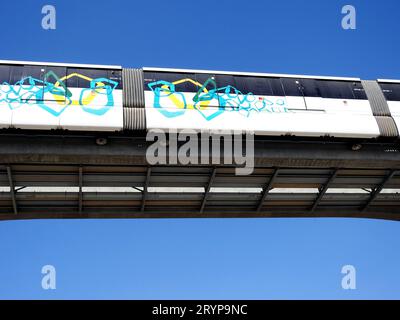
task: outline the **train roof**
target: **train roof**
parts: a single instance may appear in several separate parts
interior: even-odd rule
[[[210,70],[186,69],[163,68],[153,67],[144,67],[143,69],[144,71],[163,72],[168,72],[191,73],[199,73],[229,75],[249,76],[262,77],[280,77],[293,78],[314,79],[329,80],[352,81],[361,81],[361,78],[349,77],[345,77],[323,76],[303,75],[287,74],[262,73],[248,72],[222,71]]]
[[[285,74],[252,72],[232,71],[210,70],[173,68],[151,67],[143,67],[143,71],[156,72],[168,72],[191,73],[215,74],[226,75],[246,76],[261,77],[269,77],[290,78],[313,79],[346,81],[361,81],[361,78],[355,77],[320,76],[312,75]],[[119,65],[108,65],[86,64],[66,63],[44,62],[8,60],[0,60],[0,64],[10,64],[17,65],[58,66],[82,68],[109,69],[123,69],[123,67]],[[378,82],[385,83],[400,83],[400,80],[394,79],[377,79]]]
[[[385,83],[400,83],[400,80],[390,79],[377,79],[378,82]]]
[[[51,66],[71,67],[84,68],[106,69],[122,69],[122,66],[112,65],[106,65],[84,64],[65,63],[43,62],[24,61],[6,60],[0,60],[0,64],[24,65]]]

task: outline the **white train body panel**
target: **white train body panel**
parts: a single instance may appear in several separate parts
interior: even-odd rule
[[[252,131],[256,134],[263,135],[284,135],[288,134],[303,136],[323,136],[327,135],[339,137],[371,138],[379,136],[379,128],[370,108],[368,100],[348,100],[317,98],[261,96],[254,95],[251,101],[240,105],[235,105],[235,100],[244,101],[245,97],[240,95],[232,101],[229,107],[219,108],[217,99],[212,100],[206,105],[201,103],[197,104],[193,102],[194,93],[167,94],[156,97],[154,92],[146,90],[145,95],[147,129],[167,129],[224,130],[231,130]],[[263,104],[261,101],[268,102]]]
[[[73,130],[112,131],[122,130],[123,126],[122,90],[115,89],[112,94],[113,102],[108,105],[107,97],[104,95],[96,95],[90,103],[85,107],[75,106],[71,108],[66,108],[62,115],[60,117],[60,121],[59,126],[65,129]]]
[[[96,97],[93,101],[86,105],[75,105],[65,101],[32,101],[28,103],[12,103],[10,107],[9,103],[0,102],[0,127],[5,128],[12,127],[24,129],[60,129],[97,131],[111,131],[122,130],[123,124],[122,90],[116,90],[112,93],[114,102],[109,106],[103,97]],[[84,89],[72,88],[70,90],[77,94]]]

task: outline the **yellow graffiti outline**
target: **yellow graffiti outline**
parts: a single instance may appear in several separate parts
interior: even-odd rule
[[[60,82],[64,82],[72,77],[76,76],[79,78],[89,81],[89,82],[93,80],[93,78],[88,77],[84,75],[77,73],[73,73],[59,79],[55,84],[55,88],[60,86]],[[82,99],[82,105],[87,105],[91,103],[97,95],[97,93],[96,89],[93,89],[88,95],[88,97]],[[63,105],[65,101],[66,100],[58,100],[57,97],[60,98],[60,97],[54,94],[53,95],[58,104]],[[79,100],[71,100],[71,105],[76,106],[80,106]],[[97,82],[96,85],[99,86],[104,86],[104,83],[100,82]]]
[[[169,98],[174,104],[177,108],[183,109],[184,107],[183,101],[180,100],[171,92],[169,86],[166,84],[161,86],[162,89],[168,90],[167,93],[172,93],[172,94],[168,96]],[[185,82],[189,82],[200,88],[204,85],[192,79],[188,78],[185,78],[172,82],[172,84],[177,85]],[[200,101],[199,106],[198,106],[200,109],[207,108],[211,102],[212,101]],[[195,109],[194,105],[192,104],[187,103],[187,108],[190,109]],[[203,90],[204,93],[208,93],[208,91],[205,87]]]

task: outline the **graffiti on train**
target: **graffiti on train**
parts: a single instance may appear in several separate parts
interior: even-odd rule
[[[211,77],[206,80],[203,84],[189,78],[182,79],[172,82],[161,80],[152,82],[148,84],[149,89],[154,93],[154,98],[153,107],[158,109],[163,115],[169,118],[173,118],[183,115],[186,110],[197,110],[208,122],[226,112],[237,112],[245,117],[250,117],[252,114],[261,112],[280,113],[290,112],[287,106],[286,99],[281,97],[268,97],[256,96],[251,92],[244,94],[233,86],[229,85],[222,87],[217,87],[216,81]],[[179,92],[176,88],[179,84],[183,84],[189,82],[197,87],[198,91],[195,95],[184,92]]]
[[[59,78],[54,71],[48,71],[41,80],[31,76],[26,77],[13,84],[5,82],[0,85],[0,106],[5,103],[12,110],[28,107],[39,107],[56,117],[60,116],[65,109],[71,107],[79,107],[85,112],[95,115],[100,116],[104,115],[110,108],[114,106],[114,98],[113,93],[118,84],[118,82],[105,78],[96,78],[94,79],[79,73],[72,73],[66,76]],[[67,88],[68,79],[79,78],[80,83],[84,83],[81,88]]]

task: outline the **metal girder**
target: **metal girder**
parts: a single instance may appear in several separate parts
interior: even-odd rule
[[[80,135],[34,134],[0,134],[0,163],[5,164],[14,163],[70,164],[125,165],[148,165],[146,158],[146,147],[152,143],[146,141],[145,137],[135,136],[110,135],[108,139],[109,143],[103,147],[95,144],[95,136]],[[393,143],[371,142],[363,143],[363,148],[358,151],[351,150],[352,142],[340,141],[306,140],[272,139],[266,137],[254,140],[254,162],[257,167],[300,167],[304,166],[315,167],[365,168],[400,169],[400,159],[397,145]]]
[[[381,184],[376,187],[372,192],[369,198],[365,204],[361,209],[361,213],[362,212],[366,211],[371,204],[379,194],[385,186],[393,177],[397,172],[397,170],[391,170],[390,172],[384,179],[381,183]]]
[[[329,188],[332,183],[336,177],[338,173],[338,169],[335,169],[330,177],[327,182],[319,192],[317,197],[310,210],[311,212],[315,212],[314,211],[319,204],[326,192]]]
[[[261,209],[264,204],[265,201],[269,192],[272,188],[274,182],[279,172],[279,168],[275,168],[273,173],[267,184],[263,189],[262,196],[256,209],[257,212],[260,212]]]
[[[210,190],[213,182],[215,178],[217,169],[218,168],[214,167],[210,176],[210,178],[206,188],[205,189],[204,197],[203,198],[200,209],[200,213],[203,213],[209,193]]]
[[[82,191],[83,185],[83,169],[81,165],[79,168],[79,177],[78,181],[79,185],[79,213],[82,213],[83,209],[83,195]]]
[[[0,175],[0,189],[11,185],[10,192],[0,190],[0,220],[47,218],[78,218],[199,217],[361,217],[400,220],[400,194],[395,192],[381,192],[383,188],[400,189],[400,175],[395,175],[395,170],[400,173],[400,159],[397,144],[381,142],[367,142],[360,151],[352,151],[349,142],[340,142],[309,140],[293,141],[283,138],[256,137],[254,148],[254,172],[246,176],[236,176],[233,165],[218,165],[218,176],[212,175],[216,165],[161,165],[149,166],[145,156],[147,144],[144,137],[110,133],[107,146],[98,146],[91,134],[51,134],[47,132],[39,134],[33,133],[0,135],[0,169],[7,171],[7,175]],[[100,191],[92,192],[82,186],[93,188],[129,188],[125,190]],[[225,192],[209,193],[212,187],[232,189]],[[343,192],[326,192],[331,187],[338,189],[350,189]],[[62,192],[44,189],[54,187],[68,188]],[[79,167],[79,192],[73,187],[77,186],[77,171]],[[333,168],[340,168],[340,173],[334,177]],[[17,178],[18,186],[27,186],[26,191],[14,185]],[[231,190],[247,188],[244,193]],[[184,192],[178,191],[182,188],[194,188]],[[272,188],[283,189],[276,192],[269,192]],[[362,190],[372,190],[369,195]],[[319,188],[319,194],[315,194],[315,188]],[[10,204],[10,196],[13,201],[13,209]],[[361,208],[370,209],[361,212]]]
[[[346,169],[340,168],[339,173],[329,186],[339,190],[330,193],[326,192],[323,197],[323,206],[318,204],[312,212],[310,208],[316,199],[315,188],[319,187],[321,196],[332,174],[332,168],[304,168],[300,167],[280,168],[273,185],[271,179],[275,170],[268,168],[256,167],[253,174],[246,176],[235,176],[235,168],[218,166],[216,174],[212,180],[214,166],[151,166],[151,179],[148,179],[148,166],[120,166],[82,165],[83,186],[103,188],[99,191],[81,190],[84,201],[84,215],[79,212],[77,203],[80,197],[77,186],[79,164],[64,165],[8,164],[1,167],[6,171],[6,166],[12,167],[14,185],[17,176],[19,185],[28,186],[26,190],[14,186],[18,201],[18,215],[14,214],[10,204],[10,191],[0,191],[0,220],[47,218],[129,218],[146,217],[150,218],[233,217],[359,217],[400,220],[400,194],[395,192],[380,193],[372,209],[360,213],[360,209],[371,195],[366,194],[363,188],[378,191],[377,186],[387,179],[389,170],[360,168]],[[262,195],[258,189],[263,187],[264,193],[271,188],[284,189],[268,193],[264,205],[258,213],[254,208],[258,207]],[[385,188],[400,189],[400,176],[396,175],[386,182]],[[141,211],[144,192],[136,192],[130,187],[139,185],[147,191],[145,195],[145,210]],[[8,174],[0,176],[0,187],[9,186]],[[205,209],[199,214],[200,205],[206,196]],[[214,193],[210,192],[213,187],[228,189]],[[53,186],[67,188],[60,191],[52,190]],[[249,188],[242,193],[231,189]],[[127,189],[111,190],[122,186]],[[149,186],[156,189],[150,191]]]
[[[10,193],[12,201],[13,209],[15,215],[19,214],[18,213],[18,210],[16,198],[16,193],[12,176],[12,171],[10,166],[8,166],[6,167],[8,179],[10,189]]]
[[[144,212],[145,206],[146,201],[148,192],[148,187],[150,182],[151,172],[151,167],[148,167],[147,170],[145,182],[144,184],[142,198],[141,207],[140,211],[143,212]]]

